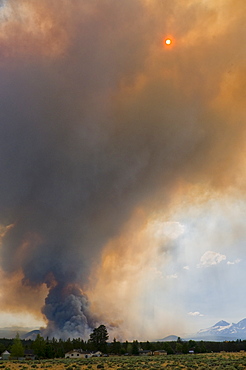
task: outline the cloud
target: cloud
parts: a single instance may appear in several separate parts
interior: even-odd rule
[[[176,274],[171,274],[166,276],[168,280],[169,279],[177,279],[178,278],[178,274],[174,273]]]
[[[188,315],[190,316],[194,316],[195,317],[196,316],[203,317],[204,315],[197,311],[193,312],[189,312]]]
[[[161,239],[169,238],[170,239],[176,239],[180,236],[185,232],[185,226],[178,222],[170,221],[165,222],[155,221],[151,226],[153,229],[154,234],[156,238]]]
[[[206,267],[219,264],[220,263],[225,260],[226,260],[226,256],[222,254],[216,252],[210,251],[206,251],[202,256],[200,260],[200,265],[199,263],[198,267]]]
[[[227,261],[227,265],[233,265],[237,264],[241,262],[241,259],[237,259],[233,261]]]
[[[190,268],[187,264],[187,266],[184,266],[183,269],[186,270],[190,270]]]

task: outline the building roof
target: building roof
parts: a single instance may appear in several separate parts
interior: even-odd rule
[[[78,353],[83,354],[87,354],[91,353],[87,351],[83,351],[82,349],[74,349],[66,353],[67,354]]]

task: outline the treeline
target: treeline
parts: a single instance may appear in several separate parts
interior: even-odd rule
[[[152,351],[165,350],[169,354],[185,354],[194,351],[194,353],[206,353],[226,351],[227,352],[238,352],[244,350],[246,351],[246,340],[242,340],[223,342],[191,341],[183,341],[179,339],[177,341],[167,342],[140,342],[136,341],[130,342],[120,342],[114,339],[112,343],[107,343],[102,352],[105,353],[117,355],[138,355],[143,351]],[[86,341],[79,338],[77,339],[58,340],[54,338],[51,339],[47,338],[45,339],[38,334],[35,340],[12,339],[0,338],[0,354],[6,350],[7,350],[11,353],[17,342],[19,340],[25,353],[31,350],[39,359],[48,358],[64,358],[66,353],[74,349],[79,349],[90,352],[98,349],[102,350],[101,345],[90,340]]]

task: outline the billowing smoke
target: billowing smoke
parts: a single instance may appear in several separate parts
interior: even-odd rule
[[[243,159],[241,149],[244,143],[245,127],[243,120],[243,105],[240,99],[245,81],[245,67],[243,61],[243,31],[238,42],[238,33],[244,26],[242,7],[245,2],[225,1],[224,18],[220,19],[217,9],[204,2],[184,5],[182,1],[106,0],[61,1],[9,0],[0,9],[0,78],[1,82],[0,91],[0,221],[4,229],[1,252],[1,268],[8,279],[19,273],[24,287],[37,291],[46,285],[48,292],[42,311],[48,322],[46,334],[62,337],[77,336],[85,337],[98,322],[85,294],[92,270],[99,261],[103,248],[109,240],[117,236],[138,207],[150,211],[169,206],[177,187],[190,187],[196,183],[221,190],[228,189]],[[174,46],[168,50],[163,47],[162,38],[171,32],[175,38]],[[238,21],[229,17],[232,7]]]
[[[96,321],[92,319],[89,308],[88,301],[85,295],[82,295],[80,290],[75,286],[69,287],[66,283],[63,287],[59,284],[53,289],[51,289],[49,295],[46,300],[43,312],[49,321],[47,328],[43,332],[43,334],[48,333],[54,333],[60,337],[68,337],[71,335],[74,337],[81,337],[81,335],[88,337],[92,327],[96,325]]]

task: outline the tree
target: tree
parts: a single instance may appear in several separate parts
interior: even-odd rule
[[[107,352],[107,341],[109,337],[107,330],[108,329],[104,326],[106,325],[100,325],[99,327],[94,329],[90,336],[89,342],[92,343],[94,350],[98,350],[102,352]]]
[[[174,351],[170,344],[171,343],[166,343],[168,342],[164,343],[164,348],[167,352],[167,354],[174,354]]]
[[[112,344],[111,342],[110,351],[111,352],[118,355],[121,354],[121,343],[114,338]]]
[[[32,345],[35,355],[36,355],[40,358],[45,358],[46,356],[46,344],[44,338],[39,334],[37,334],[37,336]]]
[[[176,353],[182,353],[183,347],[181,343],[179,342],[177,342],[176,345]]]
[[[131,356],[132,352],[132,343],[129,343],[128,341],[126,349],[126,353],[130,354]]]
[[[54,358],[55,356],[55,344],[54,342],[46,341],[45,346],[46,359],[47,358]]]
[[[183,354],[187,354],[189,352],[188,345],[187,343],[183,343],[182,348],[182,352]]]
[[[0,343],[0,353],[3,353],[4,352],[6,348],[5,348],[4,344]]]
[[[150,343],[148,340],[145,344],[144,348],[142,349],[147,350],[153,351],[155,349],[153,343]]]
[[[23,357],[24,355],[24,348],[20,339],[19,334],[20,333],[17,333],[12,346],[11,347],[11,357],[16,358]]]
[[[139,355],[139,344],[137,340],[135,340],[134,342],[133,340],[132,347],[132,354],[135,355]]]

